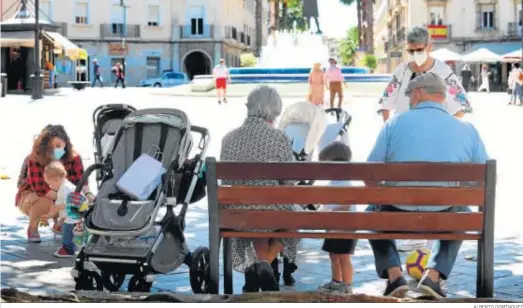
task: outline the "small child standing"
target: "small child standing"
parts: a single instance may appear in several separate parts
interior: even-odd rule
[[[45,168],[44,175],[44,179],[50,188],[57,192],[57,198],[54,205],[48,214],[43,217],[42,220],[47,220],[47,217],[55,217],[58,211],[59,215],[59,219],[65,219],[61,229],[62,235],[62,246],[53,255],[60,258],[67,258],[75,256],[76,247],[73,241],[74,235],[73,231],[76,225],[80,221],[69,216],[68,216],[65,208],[67,196],[75,191],[76,186],[67,179],[67,172],[62,163],[58,161],[54,161]]]
[[[357,242],[357,240],[347,239],[325,239],[321,250],[328,252],[331,262],[332,280],[329,282],[319,287],[319,291],[332,292],[344,294],[352,294],[353,268],[351,261],[351,257],[354,253]],[[352,154],[350,148],[342,142],[334,142],[327,146],[319,153],[319,161],[333,161],[350,162]],[[332,205],[322,205],[318,211],[350,211],[352,206]],[[351,186],[351,181],[331,181],[328,186]]]

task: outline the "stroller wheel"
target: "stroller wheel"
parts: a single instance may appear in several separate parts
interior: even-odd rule
[[[151,287],[152,283],[146,281],[144,276],[142,275],[133,275],[130,280],[128,286],[128,292],[150,292]]]
[[[207,247],[198,247],[192,254],[192,260],[190,268],[190,282],[192,290],[196,294],[208,293],[209,275],[209,268],[210,252]]]
[[[108,291],[113,292],[118,291],[122,285],[124,281],[125,277],[125,274],[116,272],[112,272],[102,271],[101,274],[103,285]]]
[[[75,289],[76,290],[81,290],[92,291],[96,290],[99,291],[103,291],[103,287],[102,280],[99,274],[93,271],[84,271],[78,278],[76,282]]]

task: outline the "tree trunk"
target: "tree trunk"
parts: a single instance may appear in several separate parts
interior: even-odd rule
[[[363,0],[356,0],[357,6],[357,14],[358,32],[358,43],[357,41],[358,48],[362,48],[363,47],[363,43],[362,36],[363,38],[362,23],[362,8],[361,1]]]
[[[280,25],[280,0],[276,0],[275,9],[275,30],[277,31],[281,30]]]
[[[263,20],[262,16],[263,12],[263,1],[267,1],[265,0],[256,0],[255,15],[255,28],[256,52],[256,56],[259,57],[261,56],[261,51],[263,43]]]
[[[373,33],[374,29],[373,30],[374,22],[373,1],[371,0],[366,0],[367,4],[367,28],[368,32],[367,37],[367,48],[366,50],[368,54],[374,54],[374,37]]]
[[[274,35],[274,33],[276,30],[276,17],[277,19],[276,10],[276,0],[270,0],[270,5],[269,9],[270,13],[270,35]]]
[[[362,29],[362,35],[361,33],[362,39],[362,46],[361,46],[365,52],[367,52],[368,44],[368,23],[367,25],[368,16],[367,18],[368,12],[368,8],[367,10],[369,0],[361,0],[361,9]]]
[[[280,29],[282,29],[286,30],[293,27],[289,27],[288,22],[287,10],[288,8],[288,0],[283,0],[282,7],[281,16],[282,16],[280,25]]]

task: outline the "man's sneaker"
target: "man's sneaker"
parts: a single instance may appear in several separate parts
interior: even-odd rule
[[[387,280],[387,285],[384,294],[384,296],[388,296],[400,298],[403,298],[408,291],[408,286],[407,282],[403,276],[402,276],[398,278],[393,282],[389,282],[391,281]]]
[[[221,103],[221,100],[218,100],[218,104],[221,105],[222,101]]]
[[[62,247],[61,246],[54,254],[54,256],[60,258],[70,258],[75,257],[75,253],[73,252],[72,254],[68,252],[67,251],[67,250]]]
[[[324,292],[330,292],[335,293],[333,292],[340,293],[344,293],[345,291],[344,285],[343,283],[331,280],[331,281],[318,287],[318,290]]]
[[[39,235],[38,231],[30,231],[28,228],[27,233],[28,242],[33,243],[40,243],[41,241],[40,235]]]
[[[444,284],[442,279],[439,280],[439,282],[435,282],[430,279],[427,274],[428,273],[427,271],[420,281],[417,288],[418,288],[418,292],[431,296],[437,299],[442,299],[446,297],[446,293],[444,289]]]
[[[397,247],[398,251],[403,252],[409,252],[416,249],[425,247],[426,243],[426,241],[422,240],[403,240]]]

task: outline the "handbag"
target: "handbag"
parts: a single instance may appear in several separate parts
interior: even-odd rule
[[[158,151],[155,155],[156,158],[145,153],[138,157],[117,182],[116,186],[120,191],[129,197],[134,200],[144,201],[148,199],[151,195],[162,182],[162,177],[166,170],[163,166],[161,161],[157,159],[162,153]]]

